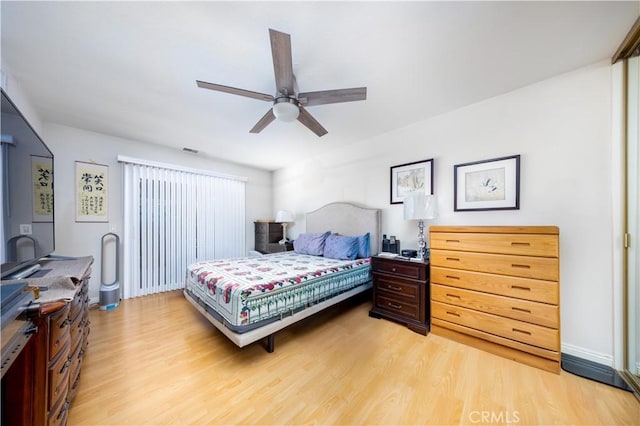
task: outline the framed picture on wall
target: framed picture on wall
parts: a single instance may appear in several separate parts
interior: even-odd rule
[[[108,166],[100,164],[76,161],[75,185],[76,199],[76,222],[108,222]]]
[[[511,156],[455,165],[454,170],[454,211],[512,210],[519,209],[520,163],[520,155]]]
[[[32,155],[31,160],[32,192],[32,218],[33,222],[53,222],[53,167],[52,158]]]
[[[426,160],[398,165],[390,167],[390,204],[401,204],[408,193],[416,191],[425,191],[425,194],[433,194],[433,159]]]

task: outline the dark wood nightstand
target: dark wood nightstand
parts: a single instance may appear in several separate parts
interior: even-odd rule
[[[278,247],[278,241],[282,240],[283,233],[282,224],[270,221],[255,221],[255,244],[254,249],[259,252],[264,254],[283,251],[287,250],[280,249],[276,250],[274,246],[270,251],[270,246],[275,243]]]
[[[416,262],[405,259],[374,256],[372,260],[373,288],[373,306],[368,315],[375,318],[385,318],[402,323],[412,330],[426,336],[430,328],[429,297],[429,261]]]

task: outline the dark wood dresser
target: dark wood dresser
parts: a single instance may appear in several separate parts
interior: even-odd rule
[[[283,237],[283,231],[282,224],[270,221],[255,221],[255,250],[263,254],[280,252],[293,250],[293,246],[289,243],[284,245],[277,244]]]
[[[89,304],[88,287],[92,258],[81,258],[85,261],[79,263],[81,269],[69,276],[72,286],[64,300],[46,301],[46,291],[40,292],[40,299],[34,300],[41,303],[38,314],[30,318],[37,330],[2,379],[2,406],[1,423],[9,425],[66,425],[69,407],[78,390],[80,379],[81,364],[87,347],[90,328],[88,313]],[[45,277],[27,280],[31,286],[43,286],[47,281],[47,276],[56,277],[56,272],[66,261],[55,260],[42,267],[51,271]]]
[[[405,259],[374,256],[372,260],[373,288],[373,307],[368,314],[372,317],[388,319],[402,323],[412,330],[426,336],[429,330],[429,261],[416,262]]]

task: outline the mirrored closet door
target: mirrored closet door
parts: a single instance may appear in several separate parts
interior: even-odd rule
[[[635,387],[636,391],[640,390],[640,227],[640,122],[640,59],[637,55],[626,60],[627,91],[626,138],[626,154],[627,159],[626,166],[627,173],[626,184],[627,189],[626,198],[627,236],[625,244],[626,248],[626,325],[626,336],[625,371],[627,380]]]

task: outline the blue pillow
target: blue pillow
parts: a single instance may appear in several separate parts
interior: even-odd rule
[[[296,253],[313,255],[322,256],[324,252],[325,245],[325,241],[330,234],[330,232],[326,232],[324,233],[311,233],[301,234],[293,241],[294,250]]]
[[[357,258],[367,258],[371,256],[370,245],[370,233],[366,233],[366,234],[358,236],[358,249]]]
[[[349,260],[356,259],[358,252],[358,238],[333,234],[326,238],[324,250],[324,257],[336,259]]]

